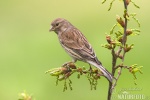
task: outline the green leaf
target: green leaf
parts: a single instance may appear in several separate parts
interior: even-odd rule
[[[117,25],[117,22],[116,25],[115,23],[110,31],[110,35],[113,34],[114,30]]]
[[[105,0],[103,0],[102,3],[103,4],[107,1]]]
[[[136,4],[134,3],[136,2],[131,1],[131,3],[137,8],[141,8]]]
[[[115,0],[112,0],[109,7],[108,11],[110,11],[112,7],[112,5]]]
[[[143,66],[139,66],[136,64],[132,65],[130,68],[129,66],[129,70],[133,75],[135,79],[137,79],[135,74],[138,72],[142,74],[143,74],[141,70],[142,67],[143,69]]]

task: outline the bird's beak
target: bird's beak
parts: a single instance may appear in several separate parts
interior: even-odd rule
[[[52,26],[49,30],[49,32],[54,31],[56,29]]]

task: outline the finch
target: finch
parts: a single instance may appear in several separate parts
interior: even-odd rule
[[[57,34],[59,41],[61,45],[68,54],[72,57],[73,61],[74,62],[78,61],[77,60],[85,62],[90,64],[96,67],[102,72],[104,77],[106,77],[107,80],[111,82],[112,82],[113,78],[111,74],[103,67],[101,62],[98,59],[93,49],[90,44],[80,30],[79,30],[75,27],[68,21],[66,19],[60,18],[58,18],[53,21],[52,21],[50,30],[48,31],[53,31]]]

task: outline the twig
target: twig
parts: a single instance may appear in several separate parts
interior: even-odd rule
[[[125,8],[124,15],[125,23],[123,29],[124,27],[124,33],[122,39],[122,47],[121,45],[116,53],[115,54],[115,50],[113,48],[112,51],[112,74],[114,77],[117,67],[116,69],[116,65],[117,59],[122,51],[123,49],[122,63],[123,66],[124,58],[126,53],[124,49],[122,48],[125,46],[127,38],[126,32],[127,28],[127,21],[128,23],[127,18],[127,14],[128,16],[127,11],[127,7],[126,0],[123,0],[124,4],[124,10]],[[116,81],[114,83],[110,83],[109,81],[108,95],[108,98],[106,99],[111,100],[112,93],[114,89],[117,84],[118,80],[120,77],[122,71],[122,67],[120,67],[120,69],[116,78]]]
[[[122,66],[118,72],[118,77],[117,75],[115,83],[111,86],[111,90],[113,90],[117,84],[117,83],[122,71]]]

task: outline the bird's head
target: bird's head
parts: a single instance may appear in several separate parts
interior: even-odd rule
[[[58,18],[56,19],[53,21],[52,21],[50,30],[48,31],[53,31],[57,33],[58,35],[60,31],[61,32],[64,32],[71,24],[66,20],[62,18]]]

